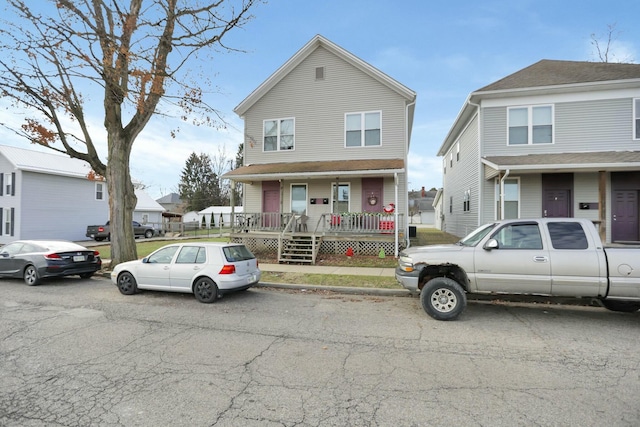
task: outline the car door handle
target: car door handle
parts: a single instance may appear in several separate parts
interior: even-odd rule
[[[548,257],[544,256],[534,256],[533,260],[535,261],[533,262],[546,262],[548,261]]]

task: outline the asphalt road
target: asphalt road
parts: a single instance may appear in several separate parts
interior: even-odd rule
[[[415,297],[362,296],[259,288],[227,296],[212,305],[199,304],[191,295],[147,292],[125,297],[103,277],[86,280],[71,278],[29,288],[18,280],[0,280],[0,425],[5,426],[550,426],[640,426],[640,313],[620,314],[593,307],[474,302],[456,322],[438,322],[426,316]]]

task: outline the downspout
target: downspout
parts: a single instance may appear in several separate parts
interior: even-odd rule
[[[405,151],[404,155],[405,169],[405,183],[408,183],[408,164],[409,136],[408,109],[416,104],[415,100],[407,104],[405,108]],[[409,214],[408,203],[408,184],[405,190],[406,198],[406,202],[404,205],[404,210],[406,218],[404,228],[404,236],[406,247],[410,247],[409,228],[409,223],[408,219]],[[398,176],[396,172],[394,177],[395,183],[395,206],[399,208],[398,199]],[[398,228],[396,225],[395,230],[395,257],[397,258],[399,254],[398,246],[399,244]],[[398,216],[396,208],[395,219],[395,224],[398,225]]]
[[[500,218],[498,219],[503,220],[504,218],[504,181],[506,180],[510,173],[510,169],[506,169],[505,173],[500,180]]]

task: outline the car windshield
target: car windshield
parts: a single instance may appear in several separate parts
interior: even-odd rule
[[[235,245],[233,246],[228,246],[223,248],[224,254],[228,262],[234,262],[247,260],[254,259],[255,257],[248,248],[243,245]]]
[[[476,229],[457,243],[458,244],[464,246],[475,246],[495,227],[496,223],[490,223],[482,226]]]

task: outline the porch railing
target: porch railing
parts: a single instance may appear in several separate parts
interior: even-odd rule
[[[233,219],[232,232],[300,232],[307,232],[317,234],[394,234],[396,227],[401,231],[405,229],[405,217],[401,213],[397,217],[397,223],[395,214],[355,212],[335,214],[325,213],[316,218],[289,213],[245,213],[235,213]]]

